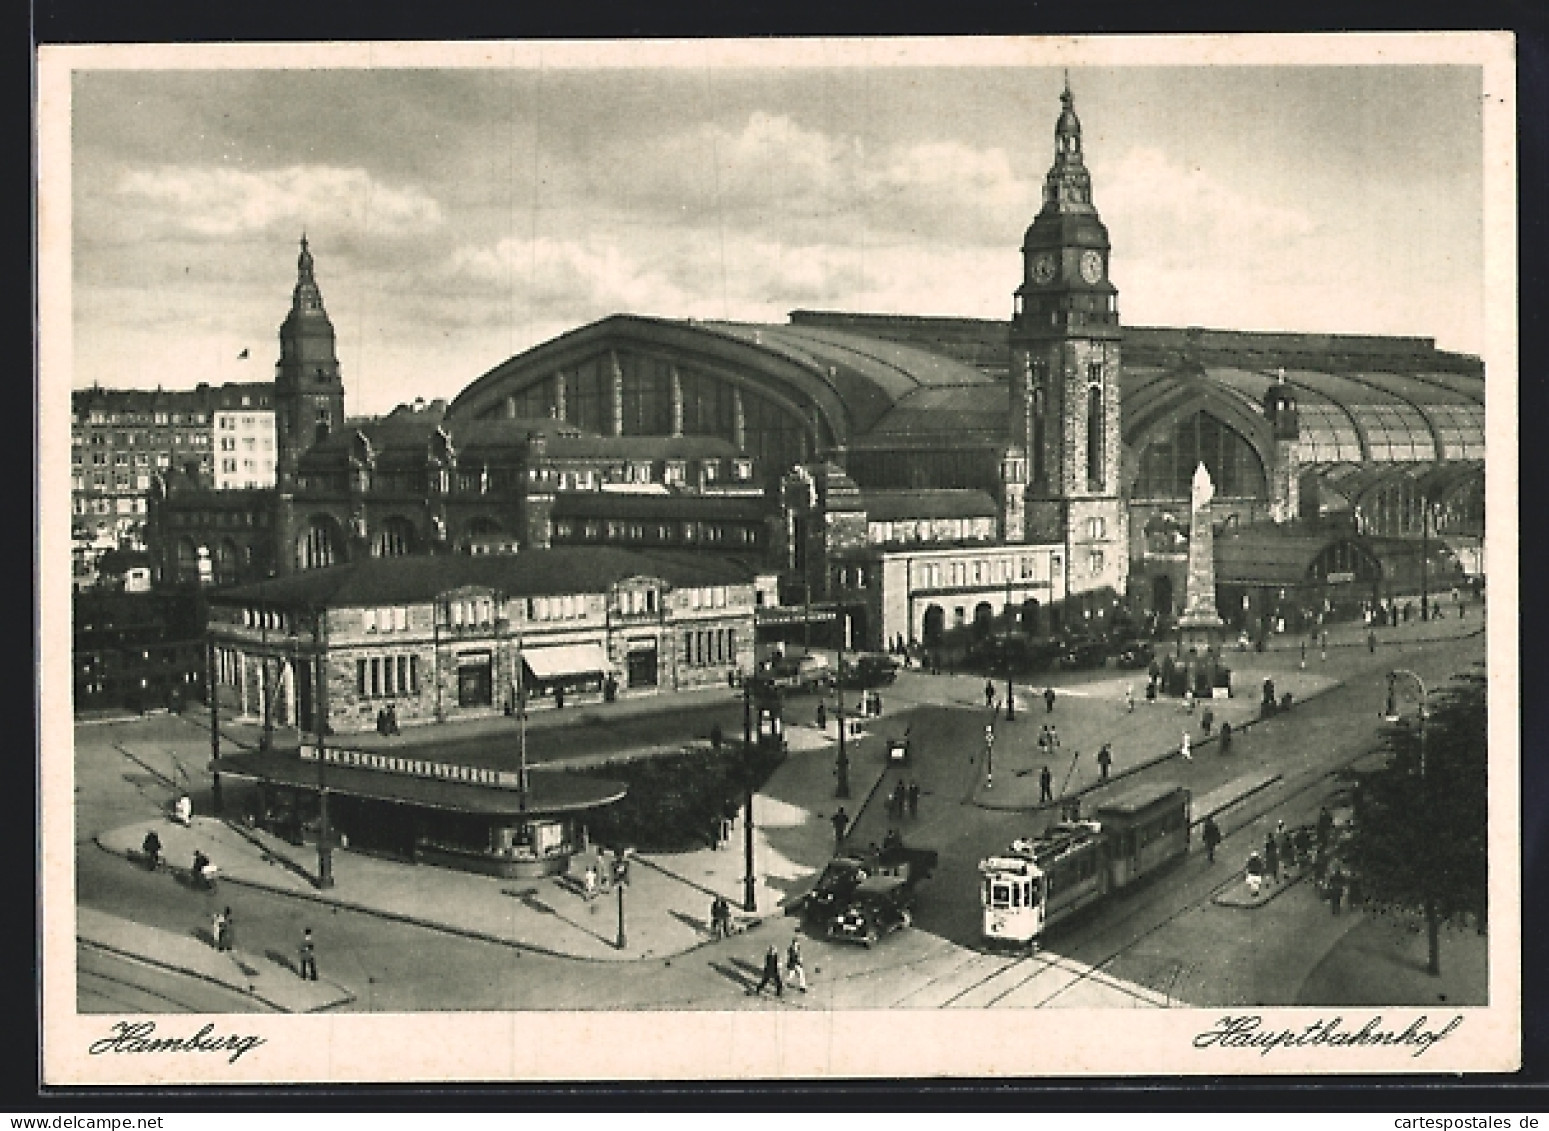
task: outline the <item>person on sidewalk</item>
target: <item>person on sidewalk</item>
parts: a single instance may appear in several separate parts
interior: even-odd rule
[[[730,912],[729,905],[722,896],[717,895],[712,901],[710,912],[710,930],[712,941],[729,937],[729,926]]]
[[[187,827],[191,825],[192,805],[190,798],[185,794],[179,796],[174,803],[172,811],[172,818],[174,822]]]
[[[987,708],[993,708],[995,701],[995,688],[993,682],[987,680],[985,687],[985,704]]]
[[[748,990],[749,995],[761,995],[765,987],[772,982],[774,986],[777,997],[783,997],[783,983],[781,975],[781,964],[780,957],[777,947],[771,942],[765,954],[761,979],[755,988]]]
[[[831,819],[835,834],[836,850],[842,845],[849,823],[849,817],[842,805]]]
[[[1332,915],[1337,916],[1341,913],[1341,903],[1344,893],[1345,882],[1343,874],[1336,864],[1329,876],[1327,886]]]
[[[1215,852],[1222,839],[1221,832],[1212,815],[1205,818],[1202,833],[1202,838],[1207,854],[1207,862],[1213,864],[1215,859]]]
[[[1047,687],[1044,693],[1044,699],[1046,706],[1046,713],[1052,713],[1054,709],[1056,697],[1055,689],[1051,687]]]
[[[229,950],[227,943],[229,918],[229,909],[220,910],[215,913],[212,920],[212,939],[214,947],[219,951]]]
[[[1110,743],[1104,743],[1098,752],[1097,761],[1100,773],[1100,781],[1105,782],[1109,780],[1112,759]]]
[[[798,938],[793,937],[787,951],[786,960],[786,978],[802,992],[807,992],[808,988],[800,946]]]
[[[1223,722],[1221,728],[1219,739],[1219,745],[1220,753],[1224,755],[1229,753],[1233,734],[1232,728],[1230,722]]]
[[[1273,882],[1278,883],[1280,878],[1280,868],[1279,845],[1272,831],[1266,837],[1264,852],[1264,857],[1268,876]]]
[[[142,852],[145,858],[148,869],[154,871],[159,867],[162,849],[162,844],[156,832],[153,828],[147,832],[142,844]]]
[[[920,787],[917,781],[911,780],[907,789],[909,816],[915,819],[918,815],[920,792]]]
[[[1182,732],[1180,747],[1180,753],[1184,761],[1192,761],[1192,756],[1190,746],[1190,737],[1187,731]]]
[[[1305,670],[1306,662],[1307,647],[1305,639],[1300,645],[1300,668]]]
[[[1157,681],[1153,678],[1148,683],[1146,691],[1146,700],[1149,706],[1154,704],[1157,698]]]
[[[1128,713],[1133,713],[1135,705],[1133,688],[1133,684],[1127,684],[1125,690],[1126,709]]]
[[[1183,705],[1186,712],[1192,714],[1195,708],[1195,696],[1192,688],[1186,688],[1183,697]]]
[[[1048,766],[1044,765],[1039,774],[1040,802],[1052,802],[1053,798],[1052,789],[1052,773]]]
[[[310,928],[304,930],[302,940],[299,947],[299,975],[301,979],[314,981],[318,980],[318,973],[315,952],[315,946]]]
[[[1201,722],[1203,731],[1206,738],[1211,735],[1214,723],[1214,716],[1212,708],[1208,706],[1202,711]]]
[[[1375,631],[1369,631],[1367,638],[1369,653],[1375,654],[1377,643],[1377,637]]]
[[[826,734],[827,716],[827,712],[826,705],[820,701],[816,708],[816,724],[819,731]]]

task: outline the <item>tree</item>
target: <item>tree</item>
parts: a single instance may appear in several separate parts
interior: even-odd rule
[[[1343,853],[1368,899],[1381,906],[1426,916],[1429,938],[1429,972],[1440,974],[1438,925],[1472,916],[1482,931],[1487,904],[1488,776],[1486,691],[1483,676],[1464,676],[1433,694],[1424,717],[1409,717],[1388,728],[1381,738],[1388,762],[1380,769],[1358,773],[1353,828]]]

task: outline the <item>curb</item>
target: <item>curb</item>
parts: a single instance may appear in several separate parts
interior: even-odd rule
[[[473,928],[469,928],[302,890],[277,886],[258,880],[221,873],[220,882],[286,897],[305,900],[323,907],[346,910],[386,920],[503,946],[516,951],[526,951],[548,957],[582,962],[617,963],[654,960],[665,957],[669,958],[688,951],[674,951],[670,954],[654,954],[636,958],[610,959],[570,953],[523,941],[509,939]],[[133,862],[132,855],[109,848],[93,837],[100,850]]]
[[[219,979],[200,971],[166,962],[77,934],[77,943],[130,960],[197,979],[206,983],[247,995],[281,1013],[292,1014],[297,1013],[273,1001],[254,990],[251,986],[245,987]],[[317,1012],[357,1001],[359,997],[345,987],[330,981],[330,985],[345,995],[345,1000],[320,1007],[316,1010],[302,1011],[308,1013]]]

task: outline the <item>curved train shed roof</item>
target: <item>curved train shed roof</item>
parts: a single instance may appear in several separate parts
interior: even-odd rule
[[[818,407],[836,440],[863,448],[906,447],[949,437],[959,444],[1004,442],[1007,432],[1008,323],[983,320],[797,312],[789,325],[614,315],[545,342],[498,365],[468,386],[447,409],[449,418],[491,415],[509,394],[607,350],[635,349],[685,365],[708,368]],[[1484,374],[1478,359],[1439,350],[1426,338],[1149,328],[1125,329],[1123,386],[1124,442],[1138,447],[1200,409],[1212,412],[1266,451],[1271,439],[1261,406],[1268,386],[1282,380],[1295,396],[1301,423],[1303,462],[1410,462],[1478,459],[1484,456]]]

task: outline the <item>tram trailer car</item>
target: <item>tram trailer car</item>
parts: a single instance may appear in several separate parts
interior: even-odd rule
[[[1094,820],[1057,823],[1035,838],[1016,841],[1007,855],[988,858],[980,863],[983,938],[992,943],[1034,944],[1048,928],[1083,907],[1115,895],[1188,852],[1191,794],[1182,786],[1160,783],[1135,788],[1099,804]]]

